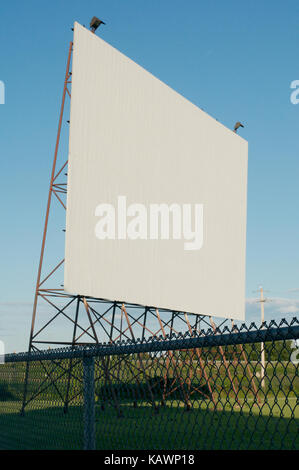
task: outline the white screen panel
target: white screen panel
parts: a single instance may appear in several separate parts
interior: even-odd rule
[[[65,290],[70,293],[215,316],[244,319],[247,168],[247,142],[194,105],[101,39],[76,23],[74,33],[74,41],[70,130],[66,234]],[[157,207],[164,203],[163,225],[161,230],[161,217],[157,217]],[[168,227],[167,209],[170,215]],[[100,239],[105,235],[111,238]]]

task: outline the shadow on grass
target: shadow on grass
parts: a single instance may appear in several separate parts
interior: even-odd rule
[[[68,413],[64,414],[62,406],[50,406],[44,403],[36,401],[34,404],[35,409],[27,409],[24,416],[20,416],[21,403],[9,402],[0,403],[0,449],[3,450],[30,450],[83,449],[83,410],[82,406],[70,407]],[[5,408],[10,411],[5,414]]]
[[[140,406],[134,407],[121,405],[123,417],[119,418],[116,408],[108,407],[103,411],[99,408],[96,413],[97,419],[97,449],[148,449],[167,450],[228,449],[294,449],[299,447],[298,419],[267,416],[258,416],[243,410],[215,411],[206,407],[196,408],[186,411],[183,407],[173,406],[161,407],[156,413],[151,406]]]
[[[100,406],[96,406],[96,431],[97,449],[118,449],[176,450],[217,449],[294,449],[299,447],[298,419],[277,417],[268,415],[258,416],[243,410],[213,411],[203,404],[186,412],[180,401],[174,401],[154,411],[153,407],[139,401],[136,408],[131,404],[120,404],[122,417],[118,417],[118,410],[108,404],[103,411]],[[0,449],[83,449],[83,406],[72,406],[65,415],[62,406],[49,406],[49,404],[35,402],[35,409],[27,410],[24,418],[19,415],[20,404],[13,402],[0,403]]]

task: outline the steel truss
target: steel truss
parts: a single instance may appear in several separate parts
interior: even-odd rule
[[[124,303],[76,295],[70,295],[64,292],[63,285],[56,287],[45,287],[59,274],[64,263],[63,258],[42,277],[43,267],[51,204],[53,197],[64,210],[66,209],[67,182],[60,179],[67,174],[67,160],[58,165],[58,155],[66,97],[71,98],[71,62],[73,46],[71,41],[69,48],[58,127],[46,212],[35,293],[28,352],[39,351],[46,347],[89,345],[105,342],[111,343],[129,340],[140,341],[149,337],[165,339],[181,332],[199,332],[202,326],[216,328],[212,317],[191,314]],[[24,414],[26,406],[47,388],[53,385],[64,404],[64,411],[67,412],[68,406],[81,391],[76,391],[72,396],[70,384],[73,377],[82,384],[82,377],[78,377],[77,368],[78,360],[71,359],[64,361],[39,361],[45,372],[45,379],[35,391],[29,393],[28,386],[30,371],[30,361],[26,365],[25,381],[21,414]],[[193,370],[191,361],[188,368],[187,389],[181,373],[182,366],[171,351],[167,352],[167,366],[164,378],[162,405],[175,390],[180,389],[186,409],[190,409],[190,401],[193,392],[206,393],[192,384],[192,376],[197,375],[205,382],[213,400],[213,383],[206,373],[203,361],[200,356],[200,349],[191,352],[199,358],[200,370]],[[108,385],[120,379],[124,362],[131,371],[133,381],[146,383],[153,410],[158,411],[158,405],[154,400],[153,385],[139,353],[136,365],[122,357],[111,362],[109,358],[101,358],[96,361],[97,381],[104,381]],[[44,339],[43,336],[56,321],[61,318],[69,322],[70,340]],[[38,328],[36,324],[39,302],[44,302],[51,310],[50,318]],[[222,348],[221,354],[236,396],[237,389],[231,378],[229,368]],[[113,403],[121,416],[121,410],[112,387],[111,389]],[[67,387],[62,390],[59,383],[62,378],[66,379]],[[105,407],[105,400],[99,396],[103,410]],[[220,326],[228,320],[223,320]]]

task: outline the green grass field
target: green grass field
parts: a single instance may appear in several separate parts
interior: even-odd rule
[[[137,381],[131,373],[141,364],[136,361],[109,364],[113,382],[107,387],[101,369],[97,369],[96,396],[96,448],[105,450],[138,449],[158,450],[235,449],[299,449],[299,385],[298,368],[288,362],[268,362],[266,369],[266,388],[262,390],[259,382],[260,366],[254,362],[249,363],[259,390],[259,402],[254,392],[244,364],[240,360],[237,365],[230,363],[230,373],[237,390],[237,398],[223,363],[210,363],[204,366],[213,388],[215,408],[211,395],[206,397],[197,390],[200,385],[207,394],[207,385],[203,381],[197,362],[193,364],[192,392],[189,396],[191,410],[186,410],[183,394],[179,387],[169,393],[161,407],[165,359],[144,362],[154,395],[155,402],[158,406],[158,411],[153,410],[147,385],[142,374]],[[31,368],[27,395],[35,398],[27,404],[25,416],[20,415],[24,382],[25,364],[2,364],[0,371],[0,449],[82,449],[84,431],[82,381],[82,362],[74,368],[71,384],[71,395],[73,399],[66,414],[63,410],[63,401],[61,397],[65,395],[67,380],[64,370],[68,370],[66,361],[51,369],[36,362]],[[179,363],[181,376],[187,385],[187,368],[185,362]],[[117,397],[117,404],[123,415],[119,418],[113,397]],[[55,385],[51,384],[50,378],[55,378]],[[34,397],[39,388],[41,393]]]
[[[142,402],[138,403],[136,408],[128,404],[120,405],[124,416],[119,418],[114,408],[108,405],[103,412],[100,406],[96,406],[96,440],[98,449],[221,449],[299,449],[299,410],[297,405],[295,416],[293,399],[287,401],[281,398],[275,404],[274,399],[260,406],[241,403],[241,407],[234,407],[228,402],[221,403],[222,411],[216,411],[203,402],[193,404],[192,410],[186,412],[182,402],[168,402],[155,413],[150,405]],[[20,416],[20,403],[16,402],[0,403],[0,449],[80,449],[83,445],[83,406],[70,406],[68,413],[64,415],[62,406],[42,402],[34,403],[34,406],[29,406],[24,417]]]

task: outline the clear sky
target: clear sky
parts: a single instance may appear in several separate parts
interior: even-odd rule
[[[106,0],[20,1],[0,2],[0,79],[5,85],[5,104],[0,106],[1,197],[0,201],[1,215],[0,250],[1,261],[0,306],[0,337],[6,341],[8,350],[26,350],[47,195],[68,46],[72,38],[71,28],[75,20],[86,26],[94,14],[108,23],[98,31],[104,39],[231,129],[238,120],[245,124],[241,134],[249,143],[247,258],[247,321],[257,321],[259,305],[255,301],[257,287],[262,283],[273,301],[266,306],[266,319],[296,316],[299,308],[299,219],[298,215],[299,193],[299,106],[291,103],[291,82],[299,79],[299,4],[297,0],[206,1],[196,0]]]

